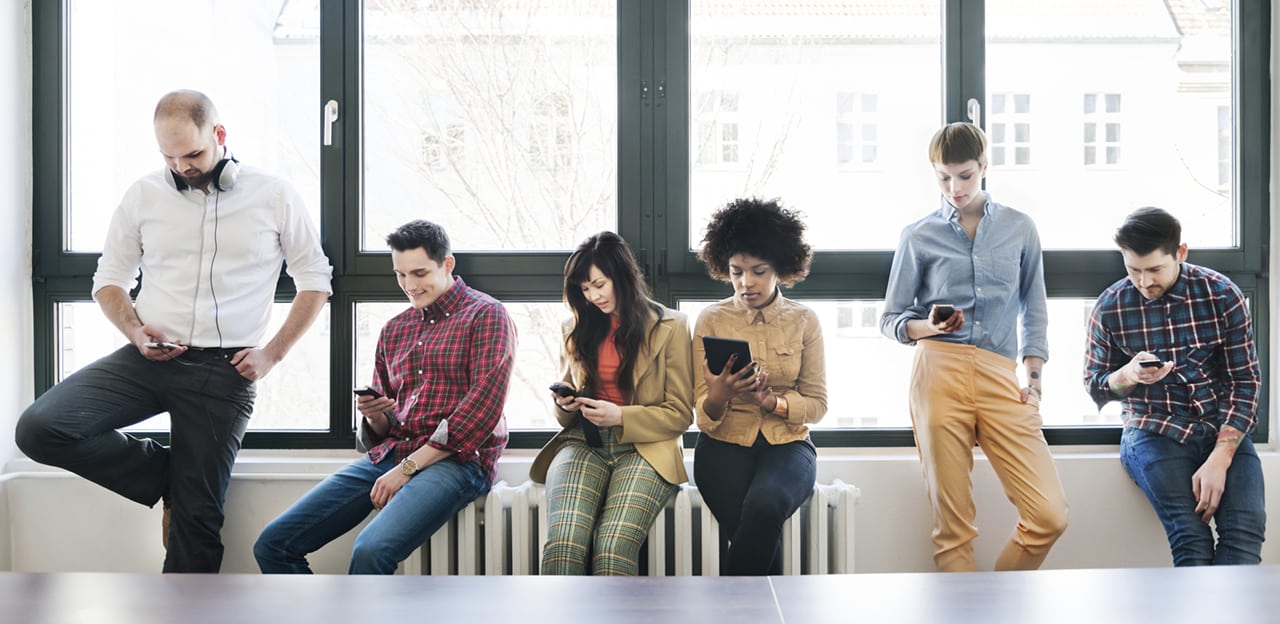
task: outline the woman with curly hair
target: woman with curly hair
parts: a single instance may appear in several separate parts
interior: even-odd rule
[[[712,214],[698,256],[713,278],[731,283],[734,296],[711,305],[698,316],[694,332],[695,402],[699,432],[694,459],[695,481],[703,499],[720,525],[723,575],[781,574],[781,527],[811,493],[816,476],[816,450],[808,436],[808,425],[819,421],[827,410],[823,337],[816,312],[783,296],[780,287],[793,285],[807,277],[813,253],[803,237],[805,226],[796,213],[771,200],[736,199]],[[755,363],[733,374],[732,360],[714,375],[705,357],[703,335],[747,340]]]
[[[692,364],[687,316],[650,300],[642,273],[628,244],[614,232],[602,232],[585,240],[565,263],[563,296],[574,316],[565,325],[562,380],[553,385],[552,397],[563,429],[539,453],[529,472],[535,482],[546,482],[548,531],[540,572],[546,574],[637,575],[639,549],[650,528],[679,483],[687,481],[680,438],[692,422]]]

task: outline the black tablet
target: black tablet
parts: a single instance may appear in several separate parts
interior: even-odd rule
[[[730,354],[738,354],[731,371],[736,373],[752,362],[752,359],[748,342],[744,340],[718,337],[714,336],[703,336],[704,349],[710,370],[713,374],[719,375],[725,366]]]

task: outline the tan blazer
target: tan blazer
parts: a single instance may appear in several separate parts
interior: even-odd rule
[[[638,453],[669,483],[678,484],[689,480],[684,467],[681,436],[692,424],[693,414],[691,343],[687,315],[664,307],[664,318],[646,331],[649,341],[639,355],[633,371],[633,394],[630,405],[622,406],[621,443],[634,443]],[[565,433],[576,424],[578,414],[557,409],[557,419],[564,428],[543,447],[531,466],[529,478],[538,483],[545,483],[547,469],[560,448],[566,441]],[[567,365],[562,379],[577,389],[585,385],[586,374],[576,362]],[[571,321],[565,325],[566,333],[571,327]]]

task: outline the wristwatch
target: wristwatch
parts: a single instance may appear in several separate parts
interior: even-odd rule
[[[403,474],[409,477],[414,476],[419,471],[419,467],[412,458],[406,457],[399,465]]]

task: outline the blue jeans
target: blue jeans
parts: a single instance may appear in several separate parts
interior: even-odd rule
[[[220,533],[224,520],[225,494],[233,465],[253,409],[255,387],[228,363],[235,350],[189,351],[169,362],[153,362],[143,357],[133,345],[127,345],[90,364],[49,389],[24,411],[17,424],[15,439],[22,452],[35,461],[64,468],[140,504],[152,506],[167,494],[172,507],[168,546],[163,568],[165,572],[219,572],[223,553]],[[117,431],[167,410],[171,418],[171,441],[169,446]]]
[[[1166,530],[1175,566],[1242,564],[1259,564],[1265,529],[1264,481],[1259,459],[1251,442],[1247,437],[1241,442],[1227,471],[1224,491],[1214,517],[1218,538],[1216,548],[1211,528],[1195,511],[1197,501],[1192,492],[1192,476],[1208,458],[1216,443],[1216,432],[1208,429],[1182,444],[1168,437],[1126,426],[1121,438],[1121,461],[1130,476],[1146,495]]]
[[[782,525],[812,493],[816,476],[816,451],[808,439],[776,446],[769,444],[761,434],[750,448],[720,441],[700,433],[695,448],[694,463],[695,483],[705,503],[719,523],[722,558],[721,572],[726,575],[751,575],[782,574]]]
[[[354,542],[349,574],[393,574],[397,566],[467,504],[490,489],[490,479],[478,462],[458,463],[446,458],[423,469],[408,481],[360,533]],[[376,480],[390,470],[398,470],[398,463],[392,453],[375,465],[364,455],[324,480],[264,529],[254,546],[254,554],[262,573],[312,573],[305,557],[355,527],[374,510],[369,494]]]

